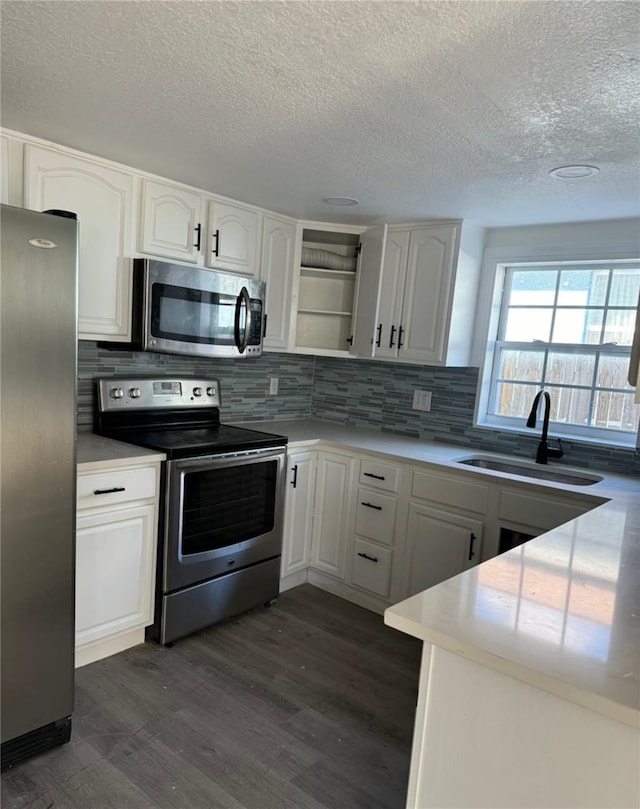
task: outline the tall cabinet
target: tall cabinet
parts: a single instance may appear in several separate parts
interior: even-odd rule
[[[127,342],[130,338],[131,254],[130,248],[133,195],[133,176],[100,163],[82,159],[63,152],[26,143],[24,159],[24,206],[33,210],[63,209],[77,214],[79,222],[79,338],[84,339],[106,339]]]

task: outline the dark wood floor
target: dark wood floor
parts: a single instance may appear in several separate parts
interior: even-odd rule
[[[384,626],[381,617],[306,584],[281,595],[270,609],[259,608],[176,643],[171,650],[148,643],[78,670],[72,743],[21,764],[2,775],[2,807],[10,809],[275,809],[404,809],[421,644]]]

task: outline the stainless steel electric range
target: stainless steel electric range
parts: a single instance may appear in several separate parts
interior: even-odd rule
[[[286,437],[219,424],[220,391],[217,379],[128,377],[97,379],[97,411],[95,431],[108,437],[166,453],[161,483],[158,543],[155,619],[147,635],[167,646],[179,638],[262,603],[267,603],[278,596],[282,537]]]

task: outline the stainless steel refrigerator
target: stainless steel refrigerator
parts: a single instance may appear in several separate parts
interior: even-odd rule
[[[1,748],[3,768],[70,739],[74,681],[75,434],[76,430],[77,292],[77,222],[63,212],[39,213],[2,205],[0,212],[1,239],[0,274],[0,464]]]

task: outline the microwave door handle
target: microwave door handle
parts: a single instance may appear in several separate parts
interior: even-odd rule
[[[236,345],[240,354],[244,353],[248,345],[251,323],[250,297],[247,288],[243,286],[238,297],[236,302],[235,319],[235,335]],[[244,334],[241,339],[240,330],[240,315],[243,304],[244,304],[246,311]]]

